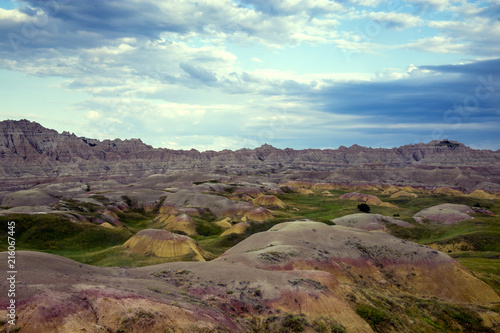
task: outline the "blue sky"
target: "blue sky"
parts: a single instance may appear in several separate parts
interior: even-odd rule
[[[78,0],[0,0],[0,119],[28,119],[57,130],[99,139],[138,138],[155,147],[207,150],[253,148],[268,143],[280,148],[334,148],[356,144],[374,147],[392,147],[444,138],[460,141],[475,148],[500,150],[500,0],[467,1],[463,0],[410,0],[406,1],[356,0],[202,0],[196,1]]]

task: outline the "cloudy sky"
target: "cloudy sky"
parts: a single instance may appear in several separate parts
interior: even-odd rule
[[[391,147],[443,138],[460,141],[474,148],[500,149],[500,0],[394,0],[105,0],[0,0],[0,119],[30,119],[50,128],[92,138],[138,138],[155,147],[207,150],[253,148],[268,143],[280,148],[334,148],[356,144],[374,147]]]

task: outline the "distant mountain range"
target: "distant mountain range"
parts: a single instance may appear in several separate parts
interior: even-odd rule
[[[475,189],[500,190],[500,151],[476,150],[454,141],[438,140],[427,143],[411,144],[395,148],[367,148],[356,145],[334,149],[279,149],[266,144],[255,149],[226,150],[218,151],[176,150],[150,147],[139,139],[123,140],[118,139],[101,141],[78,136],[65,132],[61,133],[27,120],[5,120],[0,123],[0,173],[3,188],[12,184],[56,177],[105,178],[137,178],[154,174],[167,174],[173,172],[205,172],[221,174],[258,175],[267,175],[281,181],[309,178],[316,181],[343,183],[376,183],[421,186],[444,186],[469,190]]]

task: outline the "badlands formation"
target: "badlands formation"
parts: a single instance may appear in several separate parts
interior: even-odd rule
[[[500,151],[475,150],[447,139],[389,149],[375,149],[356,146],[327,150],[278,149],[268,145],[253,149],[215,152],[181,151],[153,148],[136,139],[99,141],[47,129],[36,123],[24,121],[0,121],[0,189],[1,251],[7,251],[7,221],[16,221],[17,272],[15,327],[6,322],[8,280],[1,279],[0,329],[4,332],[491,332],[500,331],[499,227],[500,201]],[[358,211],[359,204],[370,205],[370,214]],[[7,262],[8,252],[0,252],[0,261]]]

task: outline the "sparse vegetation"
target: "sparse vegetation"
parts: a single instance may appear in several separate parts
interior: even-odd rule
[[[308,323],[304,316],[302,316],[291,314],[287,314],[283,319],[281,324],[282,328],[282,332],[300,332],[304,331],[305,328]]]
[[[325,317],[321,317],[317,318],[312,322],[311,327],[314,331],[314,332],[323,333],[345,333],[347,332],[344,326],[339,323],[335,320],[331,318]]]
[[[5,226],[9,220],[16,220],[16,238],[19,249],[44,251],[65,256],[103,250],[114,246],[123,244],[132,234],[127,230],[119,230],[109,229],[88,223],[74,223],[63,217],[56,215],[44,214],[46,215],[19,215],[0,216],[0,225]],[[2,227],[0,234],[0,239],[5,240],[1,242],[0,249],[5,250],[7,234],[6,233],[6,228]]]
[[[381,332],[390,325],[390,316],[385,311],[381,310],[369,305],[365,304],[359,304],[355,309],[356,313],[361,317],[367,321],[373,329],[377,332]]]

